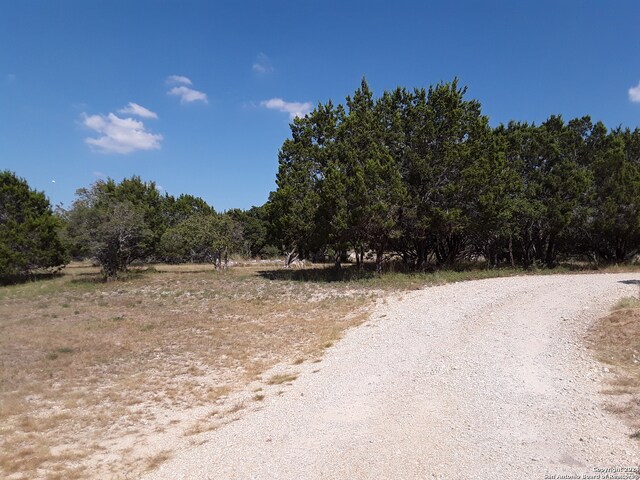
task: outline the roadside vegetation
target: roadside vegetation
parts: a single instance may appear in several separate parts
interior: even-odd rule
[[[629,297],[621,299],[610,314],[598,320],[589,333],[588,340],[598,360],[602,363],[607,374],[607,386],[603,392],[609,395],[608,410],[617,414],[634,429],[633,437],[640,439],[640,295],[636,297]]]
[[[275,364],[312,362],[320,357],[326,345],[336,341],[345,329],[364,320],[379,291],[350,283],[271,281],[260,273],[264,267],[240,267],[221,272],[202,265],[169,266],[158,265],[151,271],[134,269],[128,280],[103,283],[98,268],[72,266],[58,278],[0,288],[0,478],[137,478],[143,470],[167,457],[164,435],[189,442],[196,434],[221,426],[237,409],[230,399],[233,393],[260,379],[262,374]],[[280,377],[279,384],[294,379],[293,375]],[[270,376],[264,382],[276,383]],[[168,443],[174,448],[179,440]]]

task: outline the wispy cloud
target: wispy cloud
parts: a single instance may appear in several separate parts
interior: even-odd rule
[[[94,150],[100,153],[110,154],[112,153],[125,154],[140,150],[151,150],[160,149],[163,136],[159,134],[154,134],[147,130],[142,121],[136,120],[132,118],[121,118],[113,113],[106,115],[88,115],[83,112],[83,125],[99,134],[99,137],[89,137],[85,138],[85,142]]]
[[[178,96],[182,104],[190,103],[198,101],[201,101],[206,104],[208,101],[207,94],[203,92],[199,91],[183,86],[174,87],[166,93],[169,95]]]
[[[188,87],[185,85],[192,85],[192,81],[188,77],[179,75],[172,75],[167,78],[167,84],[180,84],[172,88],[167,93],[168,95],[177,96],[180,98],[180,102],[183,104],[191,103],[200,101],[206,104],[208,103],[208,98],[206,93]]]
[[[10,73],[5,76],[5,79],[7,83],[12,83],[16,81],[18,77],[17,76],[17,75]]]
[[[169,84],[177,84],[192,85],[192,82],[188,77],[180,75],[170,75],[169,77],[168,75],[166,82]]]
[[[259,74],[264,74],[269,73],[274,71],[274,68],[268,56],[263,53],[259,53],[256,58],[255,62],[252,65],[252,70]]]
[[[628,90],[629,100],[632,102],[636,103],[640,103],[640,81],[637,86],[633,87],[632,87]]]
[[[123,108],[118,110],[118,113],[134,115],[142,118],[157,119],[159,115],[138,104],[133,102],[129,102],[127,106]]]
[[[303,117],[310,112],[312,108],[312,104],[309,102],[299,103],[301,102],[287,102],[280,98],[275,98],[263,101],[262,101],[260,105],[266,108],[288,113],[291,120],[297,117]]]

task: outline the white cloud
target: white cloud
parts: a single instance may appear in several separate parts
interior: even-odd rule
[[[184,86],[180,86],[178,87],[174,87],[166,93],[169,95],[179,96],[182,104],[200,101],[204,102],[205,104],[209,102],[208,101],[207,94]]]
[[[310,112],[312,108],[312,104],[309,102],[299,103],[301,102],[287,102],[279,98],[273,98],[273,99],[262,101],[261,106],[271,109],[280,110],[278,111],[289,113],[290,119],[294,119],[296,117],[303,117]]]
[[[637,86],[633,87],[632,87],[628,90],[629,100],[632,102],[636,103],[640,103],[640,81]]]
[[[166,82],[169,84],[177,84],[192,85],[192,82],[188,77],[179,75],[171,75],[167,78]]]
[[[138,104],[133,102],[129,102],[128,106],[118,110],[118,113],[127,114],[138,116],[142,118],[146,118],[157,119],[158,115],[155,113]]]
[[[172,88],[167,92],[168,95],[179,96],[182,104],[190,103],[200,101],[206,104],[208,103],[208,98],[206,93],[190,88],[184,85],[192,85],[192,81],[188,77],[179,75],[172,75],[167,78],[167,84],[176,84],[180,85]]]
[[[259,63],[254,63],[252,66],[252,68],[255,72],[260,73],[266,73],[267,71],[266,67],[263,65]]]
[[[257,56],[255,61],[252,66],[253,71],[259,74],[264,74],[269,73],[275,71],[268,56],[263,53],[259,53]]]
[[[136,120],[132,118],[121,118],[111,112],[107,115],[89,115],[83,114],[83,124],[88,128],[102,135],[96,138],[92,137],[85,138],[85,142],[92,148],[100,153],[115,153],[124,154],[133,152],[139,150],[149,150],[160,149],[161,143],[163,136],[159,134],[153,134],[147,130],[142,121]]]

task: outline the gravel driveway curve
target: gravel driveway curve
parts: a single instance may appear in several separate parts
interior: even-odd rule
[[[640,273],[513,277],[465,282],[423,289],[380,302],[368,322],[350,331],[319,363],[295,367],[302,375],[279,396],[268,394],[260,410],[249,412],[239,420],[209,433],[205,444],[177,452],[175,456],[147,477],[154,479],[540,479],[574,475],[584,479],[597,474],[594,469],[637,467],[639,444],[621,422],[602,408],[606,399],[600,392],[608,375],[584,347],[581,339],[588,326],[621,296],[637,294]]]

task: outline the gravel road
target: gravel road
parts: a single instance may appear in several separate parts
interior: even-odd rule
[[[366,324],[349,331],[343,340],[329,350],[321,363],[290,367],[301,374],[292,385],[277,388],[285,393],[268,391],[260,409],[248,412],[238,420],[208,434],[207,443],[177,452],[175,456],[149,475],[148,479],[499,479],[606,478],[594,469],[637,467],[640,445],[621,422],[602,408],[606,398],[600,393],[609,374],[593,360],[581,341],[587,327],[621,296],[637,294],[640,274],[594,274],[586,275],[528,276],[473,281],[428,288],[381,301]],[[636,478],[619,472],[608,478]]]

